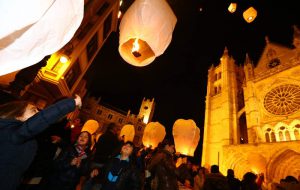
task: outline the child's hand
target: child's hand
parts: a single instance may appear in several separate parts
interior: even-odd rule
[[[78,168],[80,166],[81,160],[80,158],[76,157],[72,159],[71,164],[72,166],[76,166]]]
[[[98,175],[99,173],[98,169],[93,169],[91,173],[90,174],[91,179],[92,178]]]
[[[79,108],[81,108],[82,104],[82,102],[81,97],[76,94],[74,99],[75,101],[76,106]]]

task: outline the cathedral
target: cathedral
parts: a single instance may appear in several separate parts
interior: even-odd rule
[[[247,55],[243,66],[237,66],[225,47],[223,56],[221,57],[219,65],[211,67],[208,72],[204,130],[202,161],[202,165],[206,167],[216,164],[220,166],[220,170],[225,176],[227,169],[234,169],[236,177],[241,179],[246,172],[252,172],[258,174],[264,174],[266,183],[277,182],[289,175],[296,177],[300,176],[300,32],[298,28],[294,27],[293,49],[276,43],[270,42],[266,37],[266,45],[260,58],[255,66]]]

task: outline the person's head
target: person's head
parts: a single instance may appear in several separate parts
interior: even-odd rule
[[[212,165],[211,168],[211,173],[219,173],[219,166],[217,165]]]
[[[248,173],[244,174],[243,179],[244,182],[250,184],[251,184],[255,183],[257,176],[256,174],[255,176],[255,174],[251,172],[246,172]]]
[[[122,146],[121,151],[121,155],[127,157],[131,156],[134,150],[134,146],[133,142],[129,141],[128,141]]]
[[[0,118],[5,119],[14,119],[22,121],[25,121],[37,113],[38,113],[38,111],[37,107],[33,105],[33,104],[26,101],[15,101],[0,105]]]
[[[291,176],[286,176],[285,181],[288,183],[298,183],[298,181],[295,177]]]
[[[234,177],[234,170],[230,169],[228,169],[227,172],[227,177]]]
[[[162,149],[166,150],[167,151],[172,154],[175,153],[175,146],[173,142],[170,140],[166,139],[164,140],[159,144],[159,148]]]
[[[119,135],[120,131],[119,127],[114,123],[109,123],[107,127],[107,131],[109,131],[116,135]]]
[[[91,146],[92,142],[91,134],[90,133],[86,131],[82,131],[79,135],[77,139],[76,144],[83,147],[88,148]]]

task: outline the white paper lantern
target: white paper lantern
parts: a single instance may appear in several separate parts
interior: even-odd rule
[[[236,11],[237,7],[237,3],[231,3],[228,8],[228,10],[230,13],[234,13]]]
[[[37,63],[43,59],[47,55],[49,55],[61,49],[73,36],[75,32],[80,25],[83,18],[84,4],[84,0],[10,0],[6,1],[2,0],[0,3],[0,16],[1,20],[0,37],[0,76],[9,73],[16,71]]]
[[[176,120],[173,126],[173,136],[175,144],[176,152],[180,152],[182,154],[189,156],[194,156],[194,152],[197,147],[198,143],[200,139],[200,131],[196,124],[193,120],[189,119],[187,120],[181,119],[177,119],[179,120]]]
[[[119,53],[126,62],[135,66],[145,66],[153,62],[156,57],[161,55],[166,49],[170,43],[172,38],[172,33],[176,25],[177,19],[173,12],[165,0],[136,0],[130,7],[123,16],[120,26]],[[137,50],[133,50],[134,43],[138,43],[139,47]]]
[[[135,134],[135,130],[133,125],[127,124],[126,126],[125,124],[121,130],[120,134],[121,138],[124,134],[124,142],[130,141],[133,142]]]
[[[156,148],[160,142],[162,142],[166,134],[164,126],[158,122],[151,122],[147,124],[144,130],[142,141],[144,146],[149,147],[151,146],[152,149]]]
[[[83,126],[81,131],[87,131],[91,134],[93,134],[97,131],[99,127],[99,123],[95,120],[89,120],[85,122]]]

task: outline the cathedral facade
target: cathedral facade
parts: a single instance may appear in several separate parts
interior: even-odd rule
[[[236,176],[241,179],[246,172],[253,172],[257,174],[263,173],[267,183],[273,182],[277,182],[289,175],[296,177],[300,176],[300,34],[299,30],[295,27],[293,44],[294,48],[289,48],[266,40],[266,45],[262,54],[256,66],[252,62],[247,55],[243,66],[237,66],[231,56],[229,56],[226,48],[218,66],[213,66],[208,70],[208,75],[205,116],[203,148],[202,159],[202,165],[208,167],[215,164],[219,165],[222,173],[226,174],[227,169],[234,169]]]

